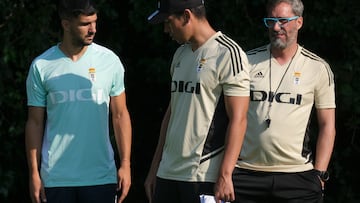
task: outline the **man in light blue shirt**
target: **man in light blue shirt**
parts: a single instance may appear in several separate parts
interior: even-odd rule
[[[33,203],[38,203],[42,201],[76,203],[86,202],[113,203],[117,191],[122,192],[117,201],[121,203],[128,193],[131,182],[130,156],[131,150],[131,123],[129,113],[127,109],[124,81],[124,68],[118,56],[108,49],[93,42],[96,30],[97,11],[90,0],[61,0],[59,6],[59,13],[64,33],[62,41],[58,44],[50,48],[32,61],[26,83],[28,103],[28,119],[26,123],[26,150],[30,173],[30,195]],[[120,159],[120,167],[117,171],[114,159],[114,153],[109,136],[109,117],[111,113],[115,137]]]

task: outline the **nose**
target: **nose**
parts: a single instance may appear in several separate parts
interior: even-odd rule
[[[91,23],[89,26],[89,33],[91,33],[95,34],[96,32],[96,23]]]
[[[279,21],[277,22],[275,22],[273,28],[273,30],[277,30],[275,31],[281,30],[282,27]]]

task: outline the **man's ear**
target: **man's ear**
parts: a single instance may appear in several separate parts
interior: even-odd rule
[[[185,9],[183,15],[184,21],[184,25],[188,23],[190,20],[192,14],[190,10],[189,9]]]
[[[62,28],[63,26],[64,31],[68,31],[70,26],[70,24],[69,20],[62,19],[61,22]]]
[[[302,28],[303,22],[303,18],[301,15],[296,21],[297,25],[297,28],[298,30]]]

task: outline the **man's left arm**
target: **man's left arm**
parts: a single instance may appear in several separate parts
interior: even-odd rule
[[[131,155],[132,133],[131,121],[129,113],[127,108],[126,101],[126,96],[125,91],[119,95],[111,97],[110,102],[110,106],[112,115],[112,119],[116,143],[120,159],[120,167],[117,172],[118,178],[118,189],[121,193],[121,196],[117,198],[119,198],[119,203],[123,201],[127,195],[129,191],[131,183],[131,170],[130,163]]]
[[[334,108],[330,108],[328,109],[317,109],[317,115],[319,130],[317,142],[316,146],[315,169],[321,171],[327,171],[328,165],[330,161],[333,150],[335,139],[336,130],[335,127],[335,110]]]
[[[229,123],[227,131],[227,135],[225,140],[225,144],[224,155],[219,171],[219,176],[215,188],[215,196],[217,203],[220,200],[227,201],[231,201],[235,200],[235,195],[233,187],[232,178],[232,173],[234,169],[240,153],[247,125],[247,114],[249,103],[249,96],[225,96],[225,101],[226,109],[229,119]]]

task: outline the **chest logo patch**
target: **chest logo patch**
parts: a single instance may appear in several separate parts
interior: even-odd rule
[[[254,77],[257,78],[264,78],[264,76],[262,72],[260,71],[261,72],[256,73]]]
[[[199,62],[199,64],[197,68],[197,72],[200,72],[202,70],[203,66],[206,62],[206,59],[202,58]]]
[[[89,75],[89,79],[93,82],[97,81],[96,80],[96,69],[92,67],[91,66],[88,70]]]
[[[300,79],[301,73],[299,72],[294,72],[294,83],[295,85],[299,85],[300,83]]]

